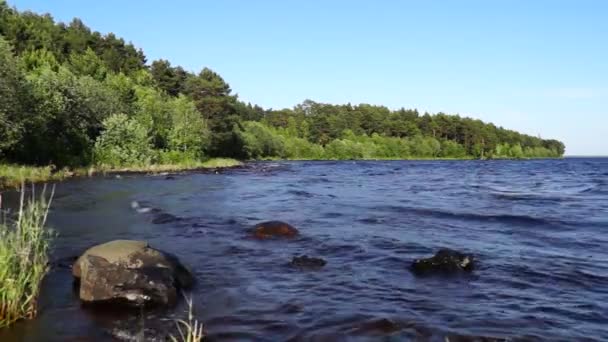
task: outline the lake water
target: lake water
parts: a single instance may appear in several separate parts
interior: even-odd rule
[[[153,246],[174,253],[195,272],[198,282],[192,293],[197,312],[212,340],[339,340],[444,341],[444,336],[484,336],[528,340],[608,340],[608,158],[534,161],[375,161],[254,163],[243,169],[226,171],[219,174],[180,174],[169,180],[162,176],[129,176],[71,180],[58,185],[50,222],[59,233],[52,259],[77,255],[91,245],[115,239],[146,239]],[[83,309],[73,291],[70,269],[57,266],[44,282],[40,318],[0,331],[0,341],[111,341],[107,331],[125,317]],[[413,259],[432,255],[443,246],[474,254],[480,264],[471,276],[417,278],[407,269]],[[290,240],[260,241],[250,238],[246,231],[254,224],[268,220],[283,220],[299,228],[302,237]],[[327,266],[317,271],[296,270],[286,265],[296,253],[325,258]],[[181,218],[177,221],[157,219],[159,213],[141,213],[131,207],[134,202]],[[182,305],[161,314],[169,317],[182,315]]]

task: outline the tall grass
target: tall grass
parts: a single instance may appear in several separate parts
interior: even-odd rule
[[[35,183],[51,181],[62,180],[71,176],[71,172],[64,170],[55,170],[50,166],[41,167],[5,164],[0,164],[0,188],[18,188],[23,182],[30,183]]]
[[[47,201],[46,186],[37,199],[33,185],[31,198],[25,199],[26,187],[22,185],[19,211],[16,216],[9,216],[3,209],[0,196],[0,212],[2,216],[0,220],[0,327],[5,327],[21,319],[31,319],[37,315],[37,302],[41,283],[48,270],[48,257],[49,245],[53,235],[51,231],[45,228],[47,218],[54,192],[54,187]]]
[[[184,295],[186,301],[188,306],[188,316],[187,320],[176,320],[176,324],[179,335],[178,337],[171,335],[170,338],[171,342],[201,342],[205,336],[204,333],[203,324],[197,320],[194,316],[193,311],[193,304],[192,297],[188,298]]]
[[[131,172],[136,173],[152,173],[186,171],[201,169],[228,168],[243,165],[238,160],[227,158],[213,158],[205,161],[189,160],[173,163],[167,163],[144,165],[136,165],[120,167],[116,167],[105,165],[95,165],[71,169],[66,168],[57,170],[50,166],[42,167],[6,164],[0,164],[0,189],[9,188],[18,188],[23,182],[32,183],[59,181],[76,176],[92,176],[96,174],[127,173]]]

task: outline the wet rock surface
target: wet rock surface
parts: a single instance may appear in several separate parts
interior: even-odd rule
[[[291,238],[296,236],[300,233],[296,228],[287,223],[280,221],[268,221],[257,224],[253,229],[253,236],[258,239],[281,238]]]
[[[444,248],[438,251],[433,257],[415,260],[411,265],[412,272],[417,275],[423,275],[440,274],[447,275],[473,271],[475,264],[473,256],[450,249]]]
[[[171,319],[160,319],[157,317],[133,317],[116,322],[114,327],[107,329],[106,332],[111,338],[118,341],[133,342],[149,341],[152,342],[161,342],[172,341],[169,336],[179,336],[179,332],[175,331],[175,322]]]
[[[300,256],[294,256],[289,264],[291,267],[303,269],[319,269],[325,266],[327,263],[323,258],[310,257],[306,255]]]
[[[107,243],[95,246],[86,251],[74,264],[72,273],[79,283],[79,297],[84,303],[103,304],[115,304],[133,306],[170,306],[176,302],[177,292],[180,288],[187,288],[193,285],[194,278],[188,269],[179,262],[178,258],[171,254],[150,247],[145,241],[125,240],[116,240]]]
[[[179,221],[182,220],[178,217],[168,213],[159,213],[152,219],[152,223],[155,224],[165,224]]]

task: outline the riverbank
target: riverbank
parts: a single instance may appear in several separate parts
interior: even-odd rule
[[[7,164],[0,164],[0,189],[18,187],[23,183],[37,183],[59,181],[74,177],[84,177],[102,174],[124,174],[176,172],[229,168],[242,166],[243,162],[230,158],[214,158],[199,162],[190,162],[174,164],[158,164],[123,167],[112,167],[101,165],[71,169],[56,170],[49,166],[42,167]],[[462,161],[481,160],[470,156],[465,157],[405,158],[375,158],[343,159],[349,161],[398,161],[402,160],[413,161]],[[277,158],[265,157],[250,162],[261,161],[337,161],[342,159],[287,158]],[[518,158],[495,157],[482,160],[528,160],[563,159],[563,157],[557,158]]]
[[[122,167],[118,168],[101,165],[71,169],[67,169],[56,170],[50,166],[41,167],[33,166],[6,164],[0,165],[0,189],[20,187],[22,183],[35,183],[59,181],[74,177],[83,177],[104,174],[146,173],[176,172],[237,167],[243,165],[240,161],[228,158],[214,158],[205,161],[174,164],[157,164],[140,166]]]

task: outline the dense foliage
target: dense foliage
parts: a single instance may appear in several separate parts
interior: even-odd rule
[[[92,163],[121,166],[155,163],[175,163],[181,160],[199,160],[211,155],[241,158],[346,159],[373,158],[499,158],[561,157],[565,146],[557,140],[545,140],[501,128],[478,120],[440,113],[435,115],[405,109],[391,110],[385,107],[365,104],[329,105],[308,100],[291,109],[273,110],[241,102],[221,76],[207,68],[197,73],[190,72],[165,60],[157,60],[148,65],[143,52],[111,33],[105,35],[91,30],[76,18],[68,24],[54,22],[52,16],[16,11],[0,0],[0,158],[10,162],[65,166],[86,165]]]

